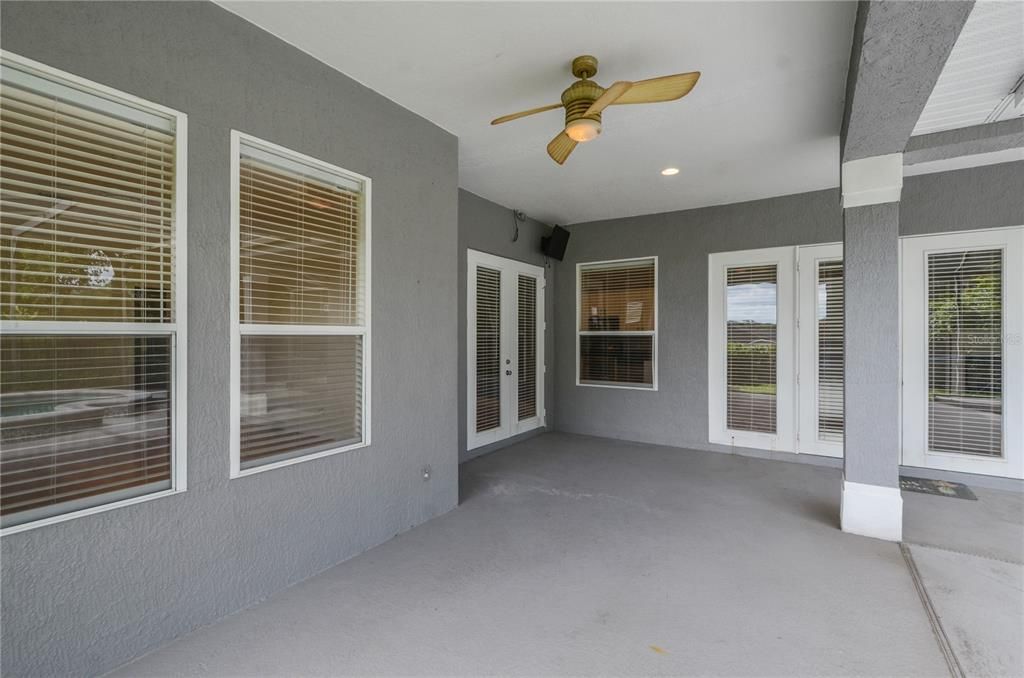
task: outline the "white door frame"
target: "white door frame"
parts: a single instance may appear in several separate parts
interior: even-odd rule
[[[545,268],[475,250],[467,249],[467,275],[466,300],[467,316],[466,333],[467,358],[466,379],[467,449],[474,449],[545,425],[546,415],[544,400],[545,386],[545,334],[544,307],[546,280]],[[476,429],[476,319],[476,274],[478,265],[501,271],[501,309],[500,352],[503,372],[500,393],[500,424],[497,428],[478,433]],[[536,319],[536,416],[524,420],[518,420],[518,281],[520,274],[537,280]]]
[[[798,346],[798,369],[797,382],[799,421],[796,452],[842,458],[844,443],[819,439],[818,415],[819,411],[819,351],[817,315],[818,307],[817,279],[819,262],[843,260],[843,244],[801,246],[797,248],[798,306],[797,326]]]
[[[902,461],[904,465],[1024,479],[1024,292],[1024,226],[936,235],[901,238],[902,282],[902,316],[903,392],[902,396],[903,426]],[[929,451],[927,438],[928,396],[927,360],[927,255],[936,252],[1003,248],[1003,457],[987,458],[960,454]]]

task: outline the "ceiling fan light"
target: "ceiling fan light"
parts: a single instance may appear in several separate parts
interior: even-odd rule
[[[569,123],[565,129],[566,134],[573,140],[579,142],[586,142],[594,139],[601,133],[601,125],[598,121],[587,118],[580,118]]]

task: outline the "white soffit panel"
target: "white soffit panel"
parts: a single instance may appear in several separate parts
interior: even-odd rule
[[[975,4],[913,132],[918,135],[992,122],[1022,115],[1021,101],[1004,101],[1024,75],[1024,3],[1019,0],[981,0]]]

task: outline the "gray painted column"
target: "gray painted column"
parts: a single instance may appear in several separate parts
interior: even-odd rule
[[[845,481],[887,487],[897,487],[900,448],[899,395],[900,370],[898,273],[899,202],[892,202],[844,209],[845,359],[845,438],[844,477]]]
[[[842,167],[844,219],[845,422],[844,465],[841,517],[843,531],[894,541],[902,539],[902,503],[898,478],[901,448],[900,405],[899,209],[902,186],[902,155],[898,153],[845,162]]]

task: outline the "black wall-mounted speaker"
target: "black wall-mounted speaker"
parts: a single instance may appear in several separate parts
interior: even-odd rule
[[[542,252],[549,257],[560,261],[563,260],[570,234],[569,231],[555,224],[549,236],[542,238],[541,243]]]

